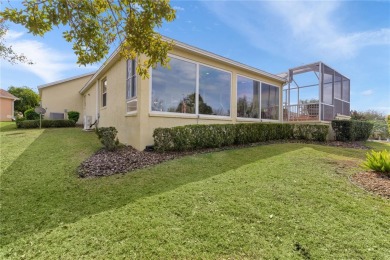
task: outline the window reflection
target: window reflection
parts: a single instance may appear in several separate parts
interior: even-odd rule
[[[194,114],[195,110],[196,75],[196,64],[174,58],[170,58],[170,70],[159,65],[152,71],[152,111],[170,112],[181,113],[189,113]]]
[[[224,116],[230,116],[230,97],[231,81],[231,77],[229,73],[205,66],[201,65],[199,67],[199,114],[206,114]]]
[[[266,84],[262,83],[261,92],[261,118],[263,119],[267,119],[278,120],[279,118],[279,88]]]
[[[237,79],[237,116],[247,118],[259,118],[259,94],[260,82],[252,80],[246,77],[238,76]]]

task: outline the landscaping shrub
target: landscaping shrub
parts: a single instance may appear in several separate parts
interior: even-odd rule
[[[370,135],[371,131],[372,131],[373,125],[372,123],[367,121],[349,120],[333,120],[332,123],[332,127],[335,132],[337,141],[363,141],[367,140]]]
[[[329,126],[325,125],[288,124],[275,123],[253,123],[249,124],[227,124],[205,125],[189,125],[170,128],[159,128],[155,129],[153,134],[156,151],[174,151],[191,150],[203,148],[214,148],[238,144],[245,144],[275,140],[302,139],[302,140],[325,141],[328,133]]]
[[[71,120],[42,120],[42,128],[49,128],[56,127],[54,128],[67,127],[73,127],[75,126],[75,122]],[[22,128],[26,129],[31,128],[39,128],[40,122],[40,120],[17,120],[16,123],[17,128]]]
[[[26,110],[24,113],[24,118],[27,120],[35,120],[40,119],[40,115],[37,113],[36,113],[34,108],[33,108]]]
[[[101,128],[96,128],[96,135],[97,133],[99,139],[106,149],[110,151],[115,150],[119,145],[119,141],[117,137],[116,137],[118,132],[115,127],[99,127]]]
[[[372,151],[366,154],[366,160],[363,164],[364,167],[368,169],[374,170],[374,171],[383,173],[388,176],[390,177],[390,152],[386,150],[382,150],[384,151],[377,151],[379,152]]]
[[[79,119],[80,113],[76,111],[69,111],[68,114],[68,119],[70,120],[72,120],[76,123]]]
[[[322,142],[325,141],[329,131],[329,126],[327,125],[320,125],[300,124],[297,124],[293,125],[293,139],[301,140],[318,141]]]

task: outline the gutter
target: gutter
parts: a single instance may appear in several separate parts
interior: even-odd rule
[[[175,40],[165,36],[162,36],[162,40],[168,42],[173,42],[173,48],[177,47],[195,53],[199,54],[203,56],[208,57],[227,64],[247,70],[264,76],[281,82],[285,84],[287,80],[274,74],[270,73],[264,71],[224,57],[201,49],[181,42]],[[108,66],[119,59],[120,45],[111,55],[107,60],[84,86],[79,92],[80,94],[84,94],[92,85],[98,77],[100,77],[103,72]]]

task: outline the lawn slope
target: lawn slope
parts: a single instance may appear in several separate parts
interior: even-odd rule
[[[388,259],[390,244],[388,237],[390,213],[389,201],[368,194],[348,182],[347,175],[358,170],[350,165],[358,164],[364,153],[356,150],[297,144],[271,145],[187,157],[127,175],[100,179],[80,180],[73,176],[63,179],[66,171],[53,178],[55,188],[60,183],[66,186],[61,191],[67,200],[74,200],[74,210],[63,200],[56,198],[60,204],[50,205],[52,214],[59,218],[58,212],[66,215],[62,224],[55,221],[37,228],[35,223],[29,227],[29,231],[16,238],[21,231],[6,230],[12,234],[1,250],[1,256],[9,258],[34,258],[49,259],[62,257],[66,259],[91,258],[103,259],[122,258],[164,259],[169,258],[237,258],[268,259],[272,258],[291,259],[311,258],[316,259],[355,259],[366,258]],[[54,188],[47,182],[47,189],[56,195]],[[79,201],[74,199],[73,192],[80,196]],[[37,191],[33,191],[33,198],[37,199]],[[83,212],[82,205],[90,209]],[[65,209],[73,212],[66,214]],[[38,208],[42,207],[38,199]],[[76,188],[82,190],[78,194]]]

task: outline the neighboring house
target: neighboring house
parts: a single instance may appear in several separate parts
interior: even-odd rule
[[[19,100],[18,98],[6,91],[2,89],[0,89],[0,121],[12,121],[14,117],[14,102],[15,100]]]
[[[46,109],[45,118],[50,119],[67,119],[67,111],[75,111],[80,112],[80,116],[78,124],[83,124],[83,108],[83,96],[79,94],[79,91],[92,76],[95,73],[89,73],[43,85],[38,86],[39,93],[41,98],[41,106]]]
[[[144,79],[135,74],[137,62],[142,62],[147,58],[142,55],[135,60],[125,60],[120,57],[119,50],[115,51],[100,69],[92,75],[68,79],[38,87],[41,97],[43,107],[52,113],[64,113],[65,109],[70,110],[69,102],[74,102],[75,110],[81,112],[82,117],[87,124],[87,128],[95,121],[99,127],[108,126],[114,126],[118,131],[118,137],[121,142],[132,146],[139,150],[143,150],[148,145],[153,145],[153,132],[156,127],[169,127],[192,124],[221,124],[243,122],[279,122],[283,120],[282,98],[283,86],[287,84],[287,79],[234,61],[174,40],[174,48],[169,52],[170,62],[170,69],[158,66],[154,69],[150,69],[150,77]]]

